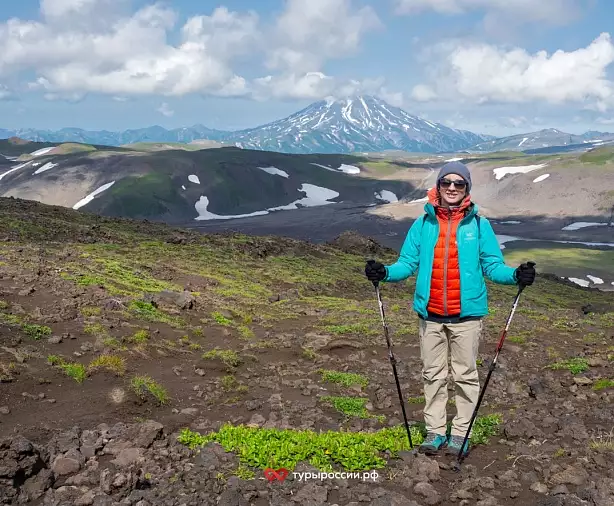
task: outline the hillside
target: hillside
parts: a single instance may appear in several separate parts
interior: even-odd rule
[[[181,224],[240,217],[279,214],[286,220],[286,211],[302,207],[325,206],[335,203],[335,208],[346,206],[367,206],[398,202],[386,209],[402,208],[414,218],[416,206],[406,206],[403,202],[420,199],[434,183],[437,170],[449,159],[461,159],[471,168],[474,185],[473,196],[487,215],[494,217],[524,216],[596,220],[608,218],[614,203],[610,188],[614,188],[614,150],[607,146],[596,147],[587,152],[537,155],[509,152],[468,155],[461,153],[455,158],[427,154],[297,155],[235,148],[199,149],[194,145],[139,144],[122,148],[71,143],[58,144],[0,141],[0,152],[10,158],[0,157],[0,195],[36,200],[45,203],[88,210],[105,215],[143,218]]]
[[[345,236],[328,245],[241,235],[204,235],[159,224],[108,218],[22,200],[0,198],[0,379],[0,495],[6,504],[42,504],[85,504],[227,505],[308,504],[371,505],[495,504],[568,504],[605,506],[614,500],[612,420],[614,416],[614,295],[567,285],[542,275],[523,294],[476,423],[475,446],[458,474],[450,470],[450,458],[410,455],[373,288],[363,276],[364,260],[372,256],[390,263],[397,255],[364,238]],[[423,438],[420,355],[416,339],[418,320],[406,307],[414,283],[381,286],[414,445]],[[516,291],[514,287],[488,284],[491,312],[486,321],[478,362],[482,382]],[[303,480],[292,474],[284,481],[267,482],[262,471],[268,466],[300,473],[326,471],[370,472],[369,477]]]
[[[88,131],[76,128],[65,128],[58,131],[44,131],[33,129],[24,129],[12,131],[0,129],[0,138],[14,136],[34,141],[63,143],[70,142],[100,145],[119,146],[143,142],[170,143],[188,143],[203,140],[252,149],[290,153],[345,153],[398,149],[406,151],[434,152],[460,150],[494,137],[451,128],[414,116],[375,97],[365,95],[342,100],[329,100],[319,101],[285,118],[252,128],[235,131],[220,131],[198,125],[170,130],[157,126],[120,132]]]
[[[208,149],[182,148],[157,144],[138,144],[128,148],[103,147],[71,143],[54,145],[0,141],[0,152],[15,159],[0,158],[0,195],[29,199],[49,204],[88,210],[105,215],[148,219],[183,224],[204,219],[219,219],[244,215],[284,212],[298,207],[328,205],[334,202],[349,202],[362,205],[375,204],[414,195],[414,186],[408,182],[384,181],[363,176],[354,164],[364,160],[359,157],[336,155],[294,155],[230,148]]]

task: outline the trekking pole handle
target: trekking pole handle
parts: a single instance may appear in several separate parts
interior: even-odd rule
[[[519,283],[519,288],[518,294],[519,296],[526,287],[526,285],[520,284]],[[527,264],[529,267],[533,267],[537,264],[536,263],[532,261],[528,261]]]

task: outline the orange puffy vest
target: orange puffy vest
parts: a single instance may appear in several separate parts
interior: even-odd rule
[[[435,207],[437,217],[440,227],[439,237],[435,246],[429,302],[427,310],[432,313],[443,316],[456,315],[460,314],[460,277],[456,239],[456,233],[459,222],[464,218],[466,209],[470,204],[470,197],[465,198],[459,207],[452,209],[444,208],[439,205],[439,196],[434,196],[435,191],[429,195],[431,202]]]

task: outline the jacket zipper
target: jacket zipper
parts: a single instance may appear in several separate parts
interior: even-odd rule
[[[448,209],[448,225],[446,233],[446,239],[444,259],[444,290],[443,294],[444,302],[444,313],[447,317],[448,313],[447,290],[448,264],[449,246],[451,226],[451,211],[452,210]]]

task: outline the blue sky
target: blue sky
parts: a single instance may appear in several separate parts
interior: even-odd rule
[[[169,128],[199,124],[224,130],[250,127],[283,117],[327,96],[343,97],[355,93],[375,94],[414,114],[455,127],[501,136],[552,127],[577,134],[587,130],[614,130],[614,46],[609,35],[614,17],[614,3],[603,0],[353,0],[228,0],[224,2],[177,0],[162,2],[139,0],[26,0],[1,3],[0,13],[0,129],[73,127],[115,130],[159,125]]]

